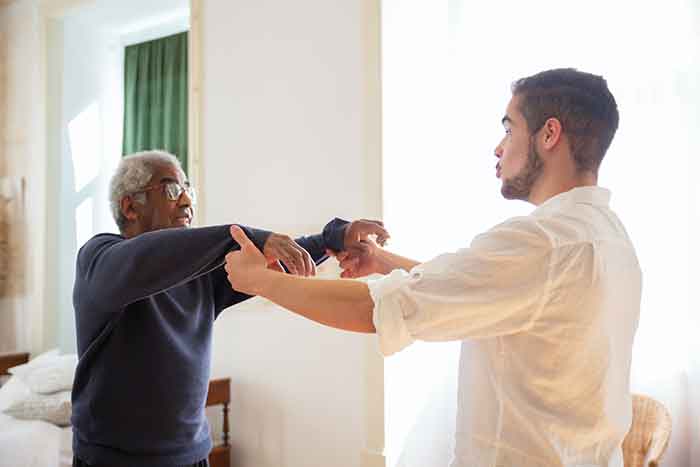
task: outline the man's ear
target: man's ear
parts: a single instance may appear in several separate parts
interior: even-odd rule
[[[128,195],[123,197],[120,201],[120,209],[123,216],[130,222],[135,221],[139,216],[139,211],[137,210],[136,203],[132,197],[133,196]]]
[[[547,119],[540,131],[541,131],[541,136],[543,147],[548,150],[552,150],[558,144],[562,141],[563,129],[560,120],[554,117]]]

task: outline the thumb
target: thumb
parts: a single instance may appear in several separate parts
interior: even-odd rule
[[[230,230],[231,237],[240,245],[241,249],[246,249],[251,247],[256,248],[255,246],[240,227],[236,225],[231,225]]]

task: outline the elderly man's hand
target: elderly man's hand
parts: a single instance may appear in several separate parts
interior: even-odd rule
[[[349,250],[360,247],[362,242],[367,241],[370,236],[375,236],[377,244],[384,246],[386,242],[390,237],[389,233],[384,227],[383,222],[376,220],[361,219],[352,222],[346,226],[344,238],[344,249]]]
[[[268,261],[265,257],[245,234],[240,227],[233,225],[230,230],[232,238],[241,246],[240,250],[231,252],[226,255],[226,260],[225,269],[227,273],[229,281],[234,289],[240,292],[252,295],[257,295],[264,280],[264,276],[267,271],[268,265]]]
[[[272,233],[268,238],[264,246],[263,253],[268,263],[272,269],[279,269],[278,261],[282,262],[286,267],[290,273],[302,276],[314,276],[316,273],[316,266],[310,254],[290,237],[282,234]]]

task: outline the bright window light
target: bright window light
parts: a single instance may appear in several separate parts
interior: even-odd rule
[[[551,68],[571,67],[605,76],[620,109],[620,127],[601,168],[599,184],[612,190],[612,206],[624,222],[635,245],[644,273],[642,316],[635,343],[633,376],[639,381],[684,371],[687,365],[690,300],[690,222],[694,195],[688,173],[694,153],[691,138],[700,123],[695,104],[700,98],[697,86],[697,16],[690,1],[644,2],[593,0],[584,4],[510,0],[495,2],[384,0],[382,6],[383,153],[384,218],[392,233],[392,250],[424,260],[442,252],[468,246],[473,236],[509,217],[531,212],[533,207],[524,203],[502,200],[493,152],[502,136],[500,121],[511,95],[511,81]],[[435,388],[422,381],[457,370],[450,353],[456,353],[459,346],[445,347],[443,357],[421,358],[431,344],[386,360],[386,447],[388,466],[419,465],[400,461],[413,427],[423,422],[420,415],[433,402]],[[431,465],[448,464],[451,451],[442,458],[434,457]]]
[[[69,141],[73,168],[75,192],[79,192],[97,177],[102,156],[100,116],[98,102],[93,102],[72,120],[68,124]]]
[[[93,230],[93,199],[90,197],[83,200],[76,209],[75,216],[75,221],[76,243],[80,248],[83,245],[94,235]]]

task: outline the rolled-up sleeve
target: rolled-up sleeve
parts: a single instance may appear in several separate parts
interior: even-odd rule
[[[533,221],[517,218],[506,222],[475,238],[469,248],[439,256],[414,268],[409,272],[395,270],[384,278],[368,282],[371,297],[374,302],[373,321],[379,338],[381,353],[391,356],[416,340],[435,341],[461,340],[467,338],[493,337],[521,332],[532,325],[541,312],[549,285],[553,249],[545,232]]]

